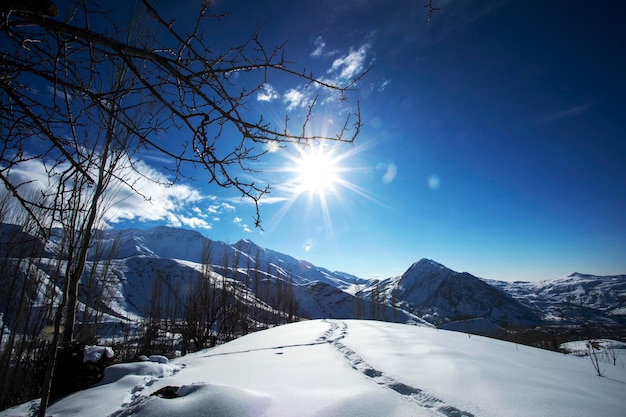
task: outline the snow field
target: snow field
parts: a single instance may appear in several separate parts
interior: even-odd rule
[[[191,354],[166,363],[162,360],[115,365],[107,369],[105,379],[96,387],[70,395],[50,406],[47,415],[54,417],[85,416],[119,417],[204,416],[246,417],[257,416],[273,417],[294,416],[328,417],[333,416],[408,416],[471,417],[548,416],[552,417],[625,416],[626,412],[623,396],[626,383],[626,369],[619,367],[607,368],[605,377],[596,377],[590,361],[584,359],[481,337],[417,326],[358,320],[314,320],[291,324],[251,334],[221,346]],[[24,417],[30,415],[31,403],[0,413],[0,417]],[[162,398],[151,394],[170,386],[175,398]]]

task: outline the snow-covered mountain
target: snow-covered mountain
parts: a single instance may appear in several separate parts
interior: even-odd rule
[[[315,281],[326,282],[341,289],[346,289],[356,284],[364,284],[366,280],[341,272],[333,272],[305,261],[296,259],[288,255],[258,246],[249,240],[240,240],[235,245],[209,239],[197,232],[189,230],[161,226],[146,230],[134,229],[100,231],[96,238],[98,243],[94,245],[90,255],[91,261],[102,253],[111,253],[115,259],[124,259],[134,257],[147,257],[173,259],[192,262],[197,264],[206,263],[218,266],[226,264],[244,269],[249,268],[267,272],[282,278],[291,280],[294,284],[303,284]]]
[[[104,379],[94,387],[70,395],[52,404],[45,414],[56,417],[113,416],[159,417],[164,416],[190,417],[194,416],[267,417],[301,416],[306,417],[336,416],[445,417],[577,417],[626,415],[626,403],[623,398],[626,374],[623,366],[602,363],[604,377],[598,377],[588,359],[476,336],[471,338],[455,332],[440,331],[427,327],[359,320],[314,320],[291,324],[253,333],[228,343],[181,357],[171,361],[158,356],[136,362],[113,365],[106,369]],[[30,417],[37,403],[33,401],[0,413],[1,417]]]
[[[361,291],[361,296],[367,298],[377,293],[382,294],[388,302],[438,325],[446,323],[471,321],[472,326],[495,329],[494,325],[501,324],[525,327],[538,325],[559,326],[601,326],[622,328],[626,323],[626,275],[603,276],[575,273],[559,279],[534,282],[507,282],[478,278],[466,272],[456,272],[432,260],[422,259],[411,266],[403,275],[371,283]],[[461,324],[445,327],[461,329]]]
[[[310,318],[374,318],[404,322],[423,322],[420,318],[404,311],[368,300],[359,299],[347,291],[355,286],[366,285],[367,281],[344,272],[334,272],[282,253],[259,247],[248,239],[232,244],[211,240],[194,231],[167,227],[157,227],[146,230],[134,229],[98,231],[91,246],[81,288],[79,310],[84,311],[89,291],[108,292],[107,302],[98,307],[105,315],[106,329],[119,328],[116,322],[135,323],[150,312],[165,315],[164,308],[175,309],[174,302],[185,299],[199,273],[210,270],[219,277],[215,285],[218,291],[238,292],[237,298],[248,305],[248,309],[265,310],[252,321],[264,320],[271,316],[275,323],[276,316]],[[44,258],[36,263],[42,272],[52,278],[58,270],[53,258],[62,258],[60,232],[47,242]],[[15,226],[5,225],[0,229],[15,235]],[[154,301],[158,287],[159,297],[172,299],[165,301]],[[22,237],[19,241],[30,242],[35,239]],[[156,306],[160,303],[170,307]]]
[[[524,326],[542,324],[602,324],[623,326],[626,322],[626,275],[607,277],[578,274],[550,281],[511,283],[478,278],[466,272],[456,272],[432,260],[423,259],[410,266],[403,275],[382,280],[366,280],[344,272],[336,272],[270,249],[262,248],[247,239],[231,244],[211,240],[194,231],[167,227],[158,227],[147,230],[133,229],[99,231],[90,252],[87,271],[106,260],[106,266],[98,265],[95,276],[107,282],[113,299],[102,309],[114,320],[135,319],[144,315],[151,301],[155,278],[159,277],[171,291],[184,291],[200,271],[207,266],[225,279],[228,288],[239,288],[246,300],[252,300],[255,306],[264,305],[269,309],[285,309],[278,302],[276,293],[285,292],[294,297],[289,314],[307,318],[374,318],[401,322],[425,320],[438,325],[472,319],[481,319],[489,328],[498,325]],[[49,257],[59,250],[60,240],[53,238],[45,247]],[[42,253],[43,244],[25,235],[19,239]],[[23,233],[15,226],[3,225],[0,230],[5,235]],[[85,281],[83,288],[90,288]]]
[[[573,273],[568,276],[548,281],[530,282],[509,282],[485,280],[489,284],[502,290],[523,304],[532,308],[546,321],[553,324],[569,325],[574,324],[594,325],[598,324],[626,326],[626,275],[606,276],[599,276],[577,273]]]
[[[513,298],[504,291],[466,272],[458,273],[432,260],[422,259],[411,266],[403,275],[374,283],[362,291],[364,295],[369,296],[376,292],[386,293],[385,299],[391,300],[391,303],[422,317],[436,325],[469,318],[483,318],[495,323],[505,322],[517,325],[537,324],[538,318],[533,310]]]

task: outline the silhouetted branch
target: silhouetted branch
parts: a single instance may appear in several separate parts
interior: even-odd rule
[[[436,11],[440,11],[442,9],[438,8],[435,8],[432,3],[433,1],[434,0],[429,0],[429,3],[423,6],[428,9],[428,15],[427,24],[430,24],[432,16],[432,13]]]

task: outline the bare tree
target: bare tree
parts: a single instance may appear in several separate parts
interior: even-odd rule
[[[353,302],[353,310],[354,318],[361,319],[365,318],[366,314],[365,308],[365,304],[362,291],[360,285],[357,283],[355,287]]]
[[[600,342],[593,340],[588,340],[586,343],[586,347],[587,353],[591,361],[597,376],[603,376],[604,371],[601,367],[600,363],[599,352],[602,348]]]
[[[0,410],[32,398],[38,394],[38,384],[36,378],[36,362],[47,350],[43,348],[41,340],[37,337],[45,322],[45,315],[40,311],[43,303],[53,304],[54,300],[44,299],[46,282],[49,277],[40,270],[41,258],[43,254],[43,247],[38,239],[36,226],[31,219],[23,216],[23,212],[15,209],[16,201],[8,199],[6,193],[0,193],[0,263],[0,339]]]
[[[208,5],[203,6],[190,29],[181,30],[156,10],[149,0],[144,0],[128,14],[128,20],[121,24],[91,2],[77,0],[65,10],[59,10],[49,1],[42,1],[43,7],[31,7],[31,2],[5,1],[0,9],[0,127],[3,140],[0,144],[0,181],[37,224],[42,233],[48,233],[47,221],[51,218],[63,227],[66,247],[62,298],[55,315],[55,337],[52,344],[53,353],[60,340],[59,330],[65,313],[66,341],[73,338],[78,289],[94,227],[105,209],[103,202],[112,182],[120,182],[137,192],[127,178],[120,176],[123,160],[131,170],[141,152],[152,152],[168,159],[172,182],[189,176],[187,169],[201,167],[208,176],[208,181],[222,187],[233,188],[256,203],[256,223],[260,228],[259,199],[269,192],[269,186],[257,183],[239,174],[254,171],[253,163],[269,151],[267,145],[308,144],[326,140],[352,142],[360,131],[361,122],[358,104],[351,109],[337,131],[327,135],[318,135],[309,128],[318,101],[313,99],[294,130],[287,116],[280,125],[267,121],[262,115],[250,112],[245,104],[275,76],[288,76],[324,92],[335,94],[343,102],[360,77],[336,85],[308,72],[292,69],[284,58],[284,44],[268,50],[261,41],[259,27],[242,43],[218,52],[210,48],[202,33],[207,23],[216,23],[223,17],[211,13]],[[39,188],[45,198],[31,196],[36,181],[21,174],[33,160],[42,163],[48,178]],[[163,143],[163,137],[174,131],[183,139],[178,147]],[[43,415],[47,406],[44,392],[39,413]],[[54,364],[54,352],[48,369],[51,374]]]
[[[94,159],[76,139],[94,117],[91,109],[116,108],[109,116],[135,140],[124,148],[130,156],[143,151],[155,152],[168,159],[174,180],[187,176],[184,166],[202,167],[209,177],[209,181],[221,187],[234,188],[257,204],[256,223],[260,225],[258,200],[270,191],[268,186],[244,179],[239,173],[254,170],[251,164],[268,152],[267,144],[302,144],[327,140],[352,142],[360,131],[361,123],[358,105],[353,108],[336,132],[326,135],[312,133],[309,125],[318,101],[313,99],[295,131],[287,119],[278,125],[247,109],[246,104],[274,76],[287,76],[315,87],[318,91],[336,94],[343,101],[360,77],[337,85],[304,71],[292,69],[284,58],[284,45],[268,50],[261,41],[258,27],[243,44],[218,52],[210,48],[202,33],[207,23],[219,21],[223,17],[211,13],[208,3],[203,6],[190,30],[180,30],[157,11],[148,0],[142,0],[141,7],[133,9],[124,29],[90,2],[77,0],[73,8],[61,11],[59,20],[42,15],[40,11],[4,10],[0,25],[0,64],[2,68],[0,110],[4,141],[0,148],[0,179],[30,213],[37,204],[24,194],[29,181],[10,174],[31,159],[46,160],[49,167],[64,166],[82,176],[85,184],[96,184],[97,180],[87,166]],[[122,89],[102,73],[112,69],[134,75],[134,81]],[[178,148],[164,144],[161,137],[174,130],[184,139]],[[138,120],[134,117],[140,107],[149,117]],[[141,37],[134,35],[131,28],[143,27]],[[70,108],[59,102],[67,98],[71,97]],[[49,90],[51,94],[42,94],[40,89]],[[119,102],[120,93],[125,99],[124,104]]]
[[[184,318],[184,325],[189,336],[189,340],[194,344],[195,350],[199,350],[208,346],[214,346],[217,339],[216,330],[223,315],[222,312],[223,305],[220,301],[220,295],[224,290],[218,288],[217,275],[212,270],[209,264],[203,262],[203,269],[191,284],[187,293]],[[211,252],[207,252],[205,247],[205,253],[202,257],[208,260]]]
[[[51,190],[42,192],[54,224],[61,225],[64,245],[61,255],[65,260],[65,268],[61,302],[56,313],[54,322],[55,330],[49,362],[44,382],[41,410],[45,409],[46,397],[51,385],[60,336],[60,332],[62,320],[66,328],[63,334],[63,342],[68,343],[74,340],[78,299],[78,288],[86,266],[87,256],[91,246],[94,230],[111,203],[111,197],[115,194],[110,190],[118,185],[113,179],[125,180],[119,173],[124,168],[126,149],[131,139],[127,130],[120,127],[117,117],[121,111],[117,103],[121,103],[125,92],[125,85],[129,80],[123,70],[113,75],[114,93],[108,101],[103,100],[91,110],[92,114],[79,122],[91,129],[81,132],[73,127],[82,119],[74,116],[73,103],[75,99],[65,88],[61,87],[62,97],[59,101],[66,110],[72,124],[67,137],[88,156],[82,163],[82,167],[92,178],[88,178],[70,164],[60,162],[49,168],[49,181],[53,186]]]
[[[609,363],[612,363],[615,367],[617,364],[617,359],[619,356],[619,349],[618,349],[610,344],[610,343],[605,346],[605,351],[609,360]]]
[[[96,337],[105,315],[108,310],[108,306],[112,298],[112,290],[109,276],[115,252],[119,243],[119,234],[112,242],[106,244],[96,238],[95,245],[90,249],[93,251],[92,260],[88,273],[84,274],[83,279],[83,291],[81,291],[84,303],[83,310],[80,320],[82,326],[77,335],[78,340],[85,342]]]

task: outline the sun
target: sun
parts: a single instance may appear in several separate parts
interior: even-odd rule
[[[340,174],[339,158],[333,157],[333,152],[322,147],[314,147],[300,153],[299,157],[295,159],[294,170],[296,177],[294,181],[295,187],[295,194],[310,193],[325,194],[333,189],[334,186],[341,181]]]
[[[350,198],[353,193],[374,201],[371,194],[350,180],[358,173],[367,172],[367,168],[354,163],[354,158],[364,147],[352,147],[346,151],[340,144],[317,144],[297,147],[295,152],[288,152],[284,150],[279,153],[283,163],[272,170],[281,181],[275,188],[278,201],[285,202],[271,219],[275,228],[289,212],[293,212],[296,218],[308,224],[321,221],[315,225],[315,230],[324,231],[328,237],[333,237],[334,229],[332,219],[338,219],[341,212],[336,211],[338,205],[350,210],[351,204]],[[308,252],[312,247],[308,243],[304,248]]]

